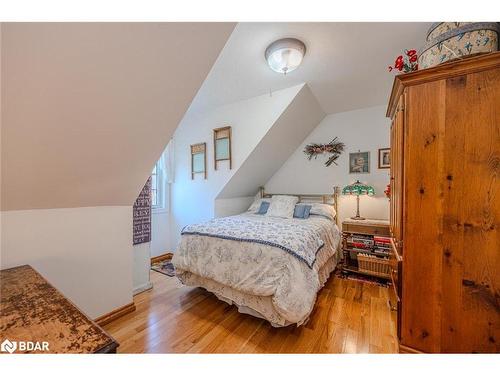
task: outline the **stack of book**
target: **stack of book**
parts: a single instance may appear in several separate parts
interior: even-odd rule
[[[354,252],[367,254],[384,257],[388,257],[390,250],[390,240],[388,237],[376,236],[357,234],[353,234],[348,236],[346,240],[347,244],[347,249]]]
[[[390,248],[390,238],[386,237],[376,236],[373,237],[374,243],[373,253],[376,255],[389,256]]]
[[[353,234],[347,238],[347,242],[350,247],[361,249],[371,249],[374,245],[374,241],[372,236],[359,234]]]

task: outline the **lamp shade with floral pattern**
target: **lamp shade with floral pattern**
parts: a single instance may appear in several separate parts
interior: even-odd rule
[[[343,188],[342,193],[344,195],[374,195],[375,193],[374,189],[372,186],[364,184],[357,180],[355,183],[348,185]]]

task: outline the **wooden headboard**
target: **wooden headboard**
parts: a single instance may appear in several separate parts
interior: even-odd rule
[[[269,193],[265,192],[264,187],[259,187],[260,197],[263,198],[269,198],[275,195],[283,195],[294,196],[298,197],[300,203],[301,202],[320,203],[333,205],[335,209],[336,213],[335,221],[338,226],[339,224],[339,220],[338,199],[340,190],[338,186],[333,186],[333,194],[291,194]]]

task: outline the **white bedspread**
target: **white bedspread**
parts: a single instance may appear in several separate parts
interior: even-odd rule
[[[318,271],[336,252],[340,238],[339,230],[332,221],[320,216],[312,216],[308,219],[285,219],[247,213],[230,217],[211,220],[210,222],[186,227],[183,231],[181,242],[173,258],[178,278],[183,282],[183,277],[190,273],[212,280],[247,294],[259,296],[271,296],[275,308],[287,321],[300,323],[307,319],[313,308],[320,285]]]

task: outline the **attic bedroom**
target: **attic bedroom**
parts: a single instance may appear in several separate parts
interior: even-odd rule
[[[401,353],[499,353],[499,235],[498,163],[500,152],[500,59],[498,22],[1,22],[1,171],[0,344],[3,353],[117,353],[364,354]]]

